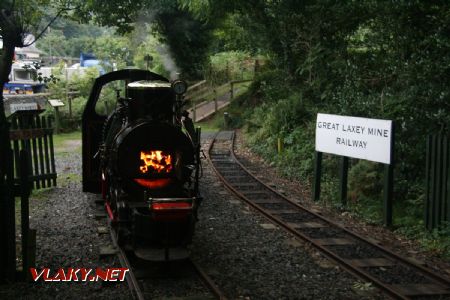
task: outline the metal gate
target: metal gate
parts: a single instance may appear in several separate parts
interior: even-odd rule
[[[426,189],[425,212],[425,221],[426,227],[430,230],[441,226],[450,221],[450,205],[449,192],[450,186],[449,165],[450,156],[449,138],[447,134],[448,133],[441,132],[428,136],[427,145],[426,168]]]

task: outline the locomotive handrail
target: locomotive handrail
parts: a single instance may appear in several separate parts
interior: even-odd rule
[[[165,200],[161,201],[152,201],[148,200],[145,202],[131,202],[127,205],[131,208],[144,208],[149,207],[149,205],[157,203],[171,203],[188,202],[193,203],[193,204],[202,200],[204,198],[200,197],[195,197],[191,198],[161,198]],[[175,208],[177,209],[184,210],[182,209],[190,210],[193,208],[191,207],[187,208]],[[178,199],[178,201],[171,201],[174,199]]]
[[[150,198],[146,201],[150,208],[151,209],[152,208],[154,204],[162,204],[160,205],[169,204],[184,203],[188,203],[189,207],[169,207],[163,210],[174,211],[191,211],[195,206],[197,201],[195,200],[200,200],[200,198],[196,197],[192,197],[190,198]]]
[[[84,120],[90,114],[96,114],[95,109],[96,104],[98,101],[101,90],[103,86],[113,81],[124,80],[128,80],[131,82],[141,80],[159,80],[169,82],[167,78],[152,72],[146,70],[132,69],[126,69],[122,70],[111,72],[101,76],[95,79],[94,84],[84,110],[83,115]]]
[[[191,197],[189,198],[149,198],[148,201],[155,202],[179,202],[194,201],[200,198],[196,197]]]

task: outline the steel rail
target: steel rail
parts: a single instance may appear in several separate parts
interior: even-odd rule
[[[235,137],[233,132],[232,149],[231,153],[233,158],[239,165],[242,169],[256,180],[261,184],[282,198],[295,206],[300,209],[312,214],[317,217],[331,225],[338,228],[353,237],[360,241],[368,244],[392,258],[397,260],[408,266],[412,266],[421,272],[425,273],[429,278],[439,282],[445,285],[450,286],[450,279],[443,276],[439,276],[433,271],[428,268],[422,266],[404,257],[400,256],[392,251],[373,242],[356,233],[341,225],[336,223],[333,221],[310,210],[303,206],[293,201],[272,188],[256,177],[239,161],[235,155],[234,151]]]
[[[111,225],[111,222],[108,218],[108,226],[113,244],[116,248],[118,252],[117,253],[121,266],[129,270],[126,276],[127,282],[133,297],[133,299],[141,300],[145,300],[145,298],[138,281],[134,275],[133,268],[126,255],[122,248],[118,245],[114,230]],[[209,289],[214,296],[216,298],[220,300],[228,300],[224,294],[218,287],[205,271],[195,262],[189,258],[188,261],[195,272],[198,276],[200,280],[204,283],[205,287]]]
[[[256,209],[272,222],[280,226],[292,234],[306,241],[318,249],[328,257],[336,262],[348,272],[364,280],[372,282],[376,286],[390,296],[397,299],[410,299],[395,288],[388,286],[373,276],[369,274],[360,268],[355,266],[325,247],[317,243],[311,238],[303,234],[276,216],[268,212],[262,207],[248,198],[234,187],[224,178],[215,165],[211,157],[211,151],[213,148],[217,137],[217,133],[208,147],[208,160],[219,178],[230,191],[244,201]],[[411,267],[426,277],[446,286],[450,286],[450,280],[444,277],[439,276],[430,270],[396,254],[385,248],[372,242],[340,225],[308,209],[284,196],[263,182],[252,174],[237,158],[234,153],[235,135],[233,131],[230,149],[230,158],[248,175],[259,183],[264,187],[279,197],[300,210],[308,213],[323,221],[331,226],[339,229],[343,231],[347,234],[368,245],[375,248],[384,254],[405,266]]]
[[[108,225],[110,232],[111,237],[113,244],[118,250],[117,255],[119,259],[120,263],[123,268],[127,268],[129,270],[126,276],[127,282],[134,299],[141,300],[145,300],[144,295],[139,285],[139,283],[134,274],[132,266],[129,261],[125,253],[122,248],[118,245],[114,229],[112,228],[110,219],[108,219]]]
[[[224,294],[218,287],[215,283],[199,265],[191,259],[189,259],[189,261],[197,274],[206,286],[218,300],[227,300],[226,296]]]

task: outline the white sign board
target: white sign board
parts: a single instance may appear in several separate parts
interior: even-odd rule
[[[386,120],[372,119],[355,117],[324,114],[319,113],[317,116],[316,129],[316,151],[368,160],[388,164],[392,163],[391,162],[392,120]]]
[[[38,107],[37,103],[11,103],[10,106],[10,110],[11,114],[17,111],[30,110],[37,110],[38,108]]]
[[[64,106],[64,104],[61,100],[57,99],[49,99],[48,101],[52,107],[57,107]]]

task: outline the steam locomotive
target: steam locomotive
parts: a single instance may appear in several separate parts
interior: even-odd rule
[[[83,191],[102,194],[106,211],[113,227],[118,241],[125,249],[131,250],[140,258],[154,261],[183,259],[188,256],[188,245],[191,241],[197,219],[197,211],[202,199],[199,193],[200,149],[200,129],[195,130],[192,121],[183,107],[185,103],[183,96],[187,89],[186,82],[179,80],[172,82],[157,74],[143,70],[120,70],[103,75],[96,79],[84,111],[82,123]],[[120,81],[125,87],[124,98],[117,92],[116,108],[108,117],[98,113],[98,105],[105,85]]]

